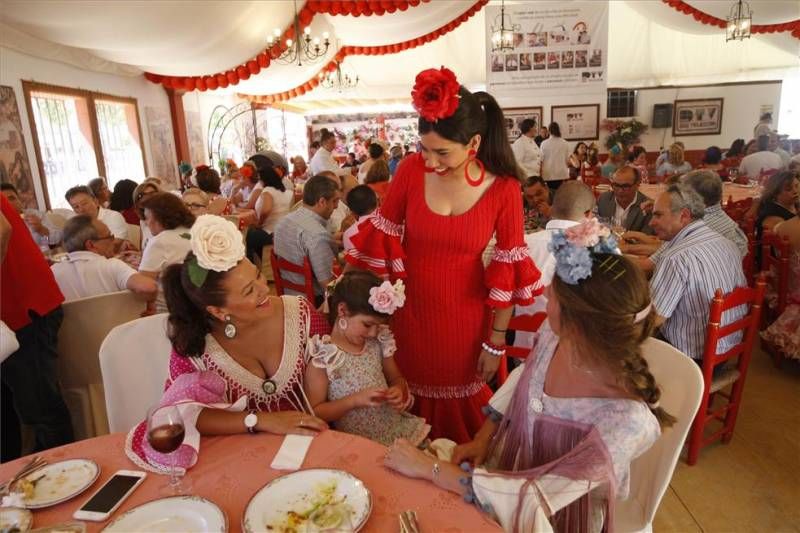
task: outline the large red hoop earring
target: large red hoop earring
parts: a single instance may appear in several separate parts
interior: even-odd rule
[[[475,150],[468,150],[468,158],[466,163],[464,172],[467,183],[473,187],[477,187],[481,185],[484,180],[485,176],[485,167],[481,160],[476,157],[477,153]],[[480,170],[480,176],[476,179],[473,180],[470,175],[469,170],[470,163],[474,162],[479,166]]]

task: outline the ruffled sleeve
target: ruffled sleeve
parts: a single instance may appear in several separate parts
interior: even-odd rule
[[[405,219],[409,183],[421,170],[422,161],[420,155],[409,156],[401,162],[393,179],[390,184],[385,200],[373,216],[361,222],[358,226],[358,231],[350,238],[353,246],[347,253],[346,261],[356,267],[373,271],[379,275],[389,275],[394,278],[405,278],[406,274],[404,265],[405,253],[402,246],[403,226]]]
[[[315,335],[309,339],[308,346],[308,361],[315,367],[325,370],[329,376],[334,371],[340,367],[345,361],[346,354],[339,349],[332,341],[329,335]]]
[[[534,297],[540,295],[543,289],[540,273],[530,256],[528,248],[524,241],[522,197],[517,182],[510,179],[505,179],[504,188],[500,200],[502,205],[497,220],[495,230],[497,242],[491,261],[485,272],[484,280],[489,292],[487,303],[490,307],[503,308],[513,305],[529,305],[534,301]]]
[[[382,357],[385,358],[393,357],[397,350],[396,342],[393,334],[389,327],[383,324],[379,329],[377,340],[379,344]]]

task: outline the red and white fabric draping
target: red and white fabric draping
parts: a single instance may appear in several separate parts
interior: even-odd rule
[[[312,79],[292,89],[275,94],[248,98],[259,103],[271,103],[283,101],[302,95],[318,86],[320,82],[320,74],[333,71],[348,55],[382,55],[396,53],[416,47],[432,41],[451,31],[480,10],[490,0],[478,0],[470,8],[455,19],[431,32],[416,38],[394,44],[374,46],[344,46],[337,53]],[[168,88],[190,91],[205,91],[237,85],[271,66],[274,55],[268,47],[255,56],[224,72],[198,76],[171,76],[145,72],[145,78],[154,83],[159,83]],[[308,26],[316,14],[359,16],[379,16],[405,11],[431,0],[383,0],[357,1],[353,0],[333,1],[310,0],[298,13],[298,18],[302,27]],[[286,39],[296,39],[294,26],[290,25],[281,35],[278,41],[281,51],[285,50]]]
[[[723,29],[727,27],[727,21],[714,16],[692,6],[682,0],[662,0],[663,3],[684,14],[689,15],[702,24],[715,26]],[[775,33],[790,32],[793,37],[800,39],[800,19],[784,22],[783,23],[773,24],[755,24],[751,25],[751,33]]]
[[[416,38],[392,44],[373,46],[345,46],[341,48],[331,61],[324,66],[308,81],[294,88],[279,93],[264,95],[236,94],[256,104],[271,104],[286,101],[304,94],[316,88],[320,83],[324,74],[335,71],[338,65],[348,56],[363,55],[383,55],[394,54],[418,47],[433,41],[451,32],[477,13],[487,4],[490,0],[477,0],[470,8],[453,20],[428,33]]]

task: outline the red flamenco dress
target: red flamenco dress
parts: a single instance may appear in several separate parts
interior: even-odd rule
[[[431,423],[431,438],[447,437],[459,443],[470,441],[485,421],[481,410],[493,393],[477,373],[478,358],[490,328],[491,309],[530,304],[541,291],[540,274],[530,257],[523,239],[523,210],[519,183],[516,179],[497,178],[472,208],[460,215],[444,216],[430,211],[424,196],[424,159],[418,154],[403,159],[391,184],[385,201],[375,215],[360,223],[347,259],[352,265],[396,278],[405,278],[407,302],[393,317],[392,326],[398,348],[395,358],[416,399],[413,412]],[[494,234],[498,240],[491,264],[485,269],[481,255]]]

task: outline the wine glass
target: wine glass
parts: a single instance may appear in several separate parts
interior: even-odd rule
[[[155,406],[148,411],[147,424],[147,441],[155,451],[170,456],[169,482],[161,488],[161,492],[170,495],[184,494],[190,490],[187,482],[182,479],[177,466],[177,451],[183,442],[185,434],[185,429],[183,420],[179,410],[176,406]]]

